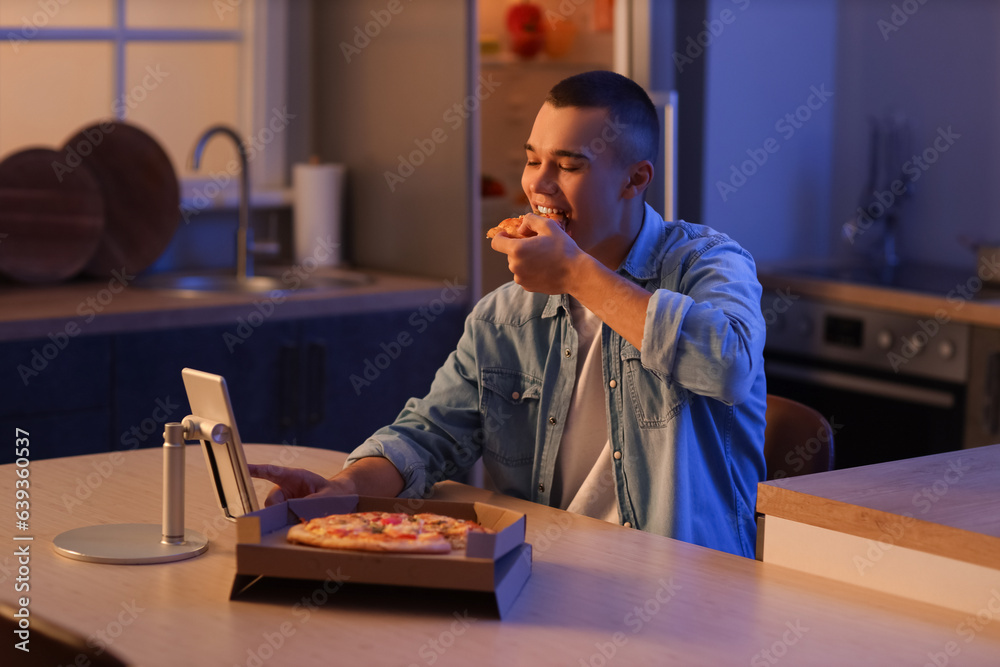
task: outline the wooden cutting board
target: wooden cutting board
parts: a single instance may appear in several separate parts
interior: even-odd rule
[[[64,152],[43,148],[31,148],[12,154],[0,162],[0,272],[17,281],[31,283],[51,283],[67,279],[79,273],[91,259],[98,246],[104,226],[104,202],[98,180],[85,165],[68,168]]]
[[[64,148],[68,155],[75,156],[92,170],[100,184],[105,206],[105,226],[97,249],[83,271],[90,276],[105,278],[117,270],[135,276],[155,261],[172,239],[180,220],[180,193],[178,179],[168,156],[154,138],[134,125],[117,121],[105,121],[80,130],[66,142]]]

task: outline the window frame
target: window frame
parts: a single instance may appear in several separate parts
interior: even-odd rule
[[[271,131],[268,125],[272,118],[287,107],[287,90],[288,0],[212,0],[217,7],[239,7],[243,10],[240,26],[234,29],[172,28],[129,27],[126,23],[127,0],[113,0],[113,25],[109,27],[63,27],[31,26],[30,37],[25,26],[0,25],[0,36],[11,41],[94,41],[111,43],[113,50],[113,96],[108,102],[109,114],[120,120],[126,120],[126,106],[115,102],[125,98],[126,46],[133,42],[162,42],[175,44],[189,42],[237,42],[240,46],[238,73],[238,127],[234,128],[254,154],[253,167],[250,171],[252,191],[281,191],[287,188],[287,133]],[[188,200],[214,178],[210,176],[181,176],[182,200]],[[215,199],[212,206],[233,206],[236,201],[235,178]],[[252,151],[253,140],[260,142],[262,133],[266,137],[268,150]],[[191,137],[192,147],[198,137]]]

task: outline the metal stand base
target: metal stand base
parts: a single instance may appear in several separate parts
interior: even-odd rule
[[[62,556],[87,562],[121,564],[147,564],[172,562],[194,557],[206,551],[208,541],[202,534],[185,529],[183,542],[179,544],[167,544],[162,541],[162,524],[113,524],[91,526],[70,530],[60,534],[53,541],[54,549]]]
[[[59,534],[53,542],[56,552],[62,556],[87,562],[118,564],[142,564],[174,562],[198,556],[207,550],[207,537],[184,528],[184,428],[180,422],[165,423],[163,451],[164,455],[163,480],[163,511],[161,524],[126,524],[98,525],[75,529]],[[218,437],[226,437],[220,430]],[[223,429],[228,427],[214,424]]]

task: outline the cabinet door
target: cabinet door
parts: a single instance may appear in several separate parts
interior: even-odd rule
[[[281,424],[282,387],[286,384],[282,375],[281,355],[283,350],[294,349],[298,334],[298,323],[279,322],[262,324],[255,328],[240,329],[237,325],[190,328],[165,331],[117,335],[114,341],[115,359],[114,380],[116,403],[114,448],[125,449],[162,445],[163,423],[182,420],[190,411],[181,376],[181,369],[188,367],[225,376],[241,438],[245,442],[281,442],[284,430]]]
[[[15,427],[29,431],[31,443],[31,459],[40,459],[108,451],[111,416],[110,370],[111,366],[110,343],[106,337],[70,337],[61,331],[46,338],[0,344],[0,358],[3,374],[0,379],[0,435],[9,434],[11,444]],[[5,447],[0,454],[0,463],[13,462],[13,447]]]
[[[441,305],[434,303],[423,309],[359,314],[312,321],[303,324],[302,337],[304,386],[298,444],[350,451],[381,427],[393,421],[409,397],[426,395],[436,371],[455,347],[463,329],[465,305]]]

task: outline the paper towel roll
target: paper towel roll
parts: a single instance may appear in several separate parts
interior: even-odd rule
[[[310,163],[293,165],[294,232],[295,261],[299,263],[308,262],[323,266],[338,266],[343,263],[342,224],[342,206],[346,169],[344,165],[331,163],[319,164]]]

